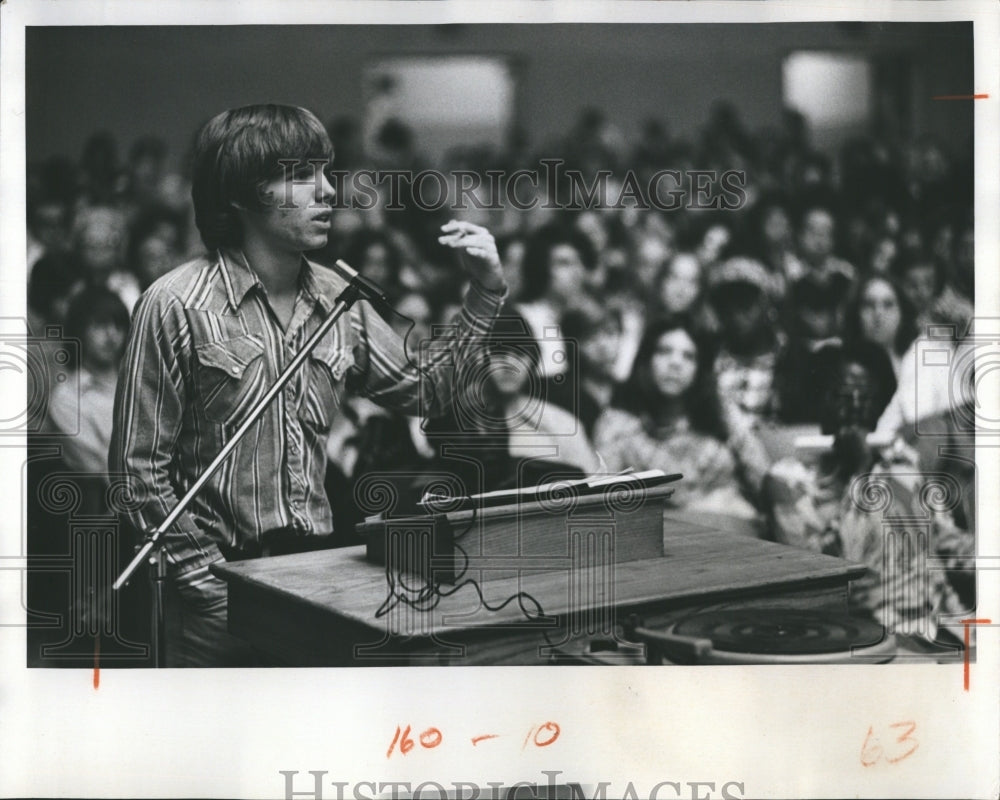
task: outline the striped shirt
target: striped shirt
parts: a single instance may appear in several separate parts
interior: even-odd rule
[[[347,282],[328,269],[304,259],[290,324],[283,330],[269,304],[263,286],[240,252],[220,251],[184,264],[157,281],[142,295],[134,313],[115,398],[115,421],[109,455],[111,471],[127,475],[134,502],[129,520],[142,531],[155,530],[330,311]],[[447,409],[455,367],[479,346],[504,298],[473,282],[456,323],[438,332],[419,366],[407,357],[401,340],[366,302],[356,303],[321,340],[311,355],[166,534],[164,545],[170,575],[179,575],[223,558],[219,545],[247,549],[267,531],[286,528],[306,534],[328,534],[332,528],[332,513],[324,488],[327,435],[349,377],[353,388],[380,404],[406,413],[434,416]]]

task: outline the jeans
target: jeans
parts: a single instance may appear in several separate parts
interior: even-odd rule
[[[227,584],[217,577],[210,575],[194,586],[169,580],[164,583],[165,662],[167,667],[249,667],[261,665],[259,658],[248,644],[229,633],[227,629]]]
[[[164,589],[165,664],[169,667],[250,667],[267,665],[256,651],[244,641],[230,634],[227,628],[228,591],[226,582],[212,575],[206,566],[184,576],[182,580],[166,580]],[[280,529],[265,533],[260,546],[250,542],[241,550],[222,548],[227,560],[238,560],[326,549],[336,542],[332,535],[303,536],[295,531]]]

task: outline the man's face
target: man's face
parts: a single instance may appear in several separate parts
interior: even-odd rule
[[[718,289],[715,302],[721,322],[728,339],[732,341],[738,341],[756,335],[762,328],[766,319],[765,301],[762,291],[752,284],[739,282],[726,285]]]
[[[101,274],[111,271],[118,265],[122,244],[120,232],[112,225],[101,220],[95,220],[81,234],[79,242],[79,256],[84,266],[90,273]]]
[[[713,225],[706,232],[701,242],[696,249],[696,255],[703,266],[707,266],[719,260],[723,250],[729,242],[731,237],[729,229],[721,225]]]
[[[700,279],[701,267],[696,257],[692,254],[682,253],[675,256],[671,261],[661,286],[661,302],[669,312],[678,313],[686,311],[692,306],[700,292]]]
[[[59,203],[44,203],[36,209],[32,231],[40,243],[48,250],[54,252],[62,252],[68,249],[69,237],[66,208]]]
[[[419,354],[422,342],[430,338],[432,319],[431,309],[426,299],[420,294],[415,292],[405,295],[396,305],[397,314],[393,318],[393,327],[399,336],[406,341],[408,348],[412,354]]]
[[[86,362],[94,368],[110,368],[116,366],[120,357],[124,345],[126,332],[112,321],[93,321],[85,327],[82,339],[81,348]]]
[[[168,242],[158,236],[150,236],[140,243],[137,248],[137,260],[133,267],[138,274],[144,285],[148,285],[172,269],[176,264],[176,254]]]
[[[372,242],[365,250],[363,262],[360,266],[360,272],[380,286],[384,286],[394,281],[395,277],[391,265],[390,254],[385,244],[381,242]]]
[[[586,281],[587,272],[582,260],[575,247],[566,243],[554,246],[550,252],[550,272],[551,276],[550,291],[559,298],[566,301],[571,301],[577,298],[583,292]]]
[[[831,255],[833,249],[834,227],[833,219],[827,211],[817,210],[809,213],[805,219],[800,237],[800,247],[803,255],[806,259],[816,263],[821,262]]]
[[[849,363],[841,370],[838,382],[826,398],[821,430],[825,434],[836,434],[848,428],[858,428],[865,431],[874,430],[877,420],[873,403],[874,388],[872,378],[865,367],[856,363]]]
[[[603,377],[609,377],[613,375],[618,356],[618,352],[621,341],[621,331],[615,323],[607,322],[594,329],[590,335],[582,339],[580,343],[580,356],[589,368]]]
[[[797,310],[797,314],[803,335],[812,339],[825,339],[836,335],[839,327],[839,315],[836,308],[818,308],[802,307]]]
[[[764,218],[763,227],[764,238],[767,243],[773,245],[783,245],[790,241],[792,234],[791,225],[787,214],[782,207],[774,207],[768,210]]]
[[[333,218],[331,204],[335,196],[335,191],[319,164],[301,163],[294,171],[289,170],[286,176],[279,176],[261,184],[260,195],[265,204],[262,209],[245,214],[245,223],[276,250],[294,253],[319,249],[326,245]]]
[[[902,288],[912,306],[920,313],[925,312],[930,306],[934,299],[935,291],[935,267],[931,264],[919,264],[909,268],[906,272],[901,283]]]

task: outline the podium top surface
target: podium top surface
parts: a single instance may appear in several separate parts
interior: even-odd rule
[[[707,527],[695,515],[667,513],[663,557],[615,564],[613,570],[602,565],[542,571],[521,562],[515,575],[508,560],[496,579],[477,575],[486,602],[496,606],[519,591],[530,593],[550,616],[586,608],[660,606],[692,607],[802,589],[842,586],[864,574],[865,567],[833,557]],[[381,630],[396,629],[392,614],[378,619],[375,612],[394,596],[384,567],[365,560],[365,548],[361,546],[215,565],[211,569],[233,587],[239,587],[308,606],[342,620]],[[506,624],[525,619],[516,601],[495,612],[483,608],[473,585],[454,585],[442,584],[442,591],[455,593],[441,600],[432,615],[431,629],[480,628]],[[397,593],[413,598],[423,584],[416,576],[403,576],[407,586],[396,585]]]

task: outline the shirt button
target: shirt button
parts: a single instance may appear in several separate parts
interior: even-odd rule
[[[239,369],[236,365],[231,368],[231,373],[234,375],[239,375]]]

